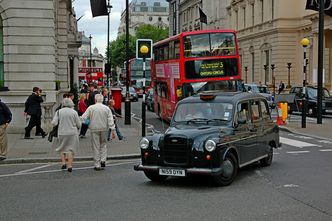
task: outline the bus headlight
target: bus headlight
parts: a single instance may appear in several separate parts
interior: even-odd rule
[[[212,140],[207,140],[205,143],[205,149],[209,152],[211,152],[215,150],[216,148],[216,143]]]
[[[147,149],[149,145],[149,140],[147,138],[143,137],[140,141],[139,144],[141,149]]]

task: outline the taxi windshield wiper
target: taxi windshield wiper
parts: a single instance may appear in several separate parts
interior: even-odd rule
[[[212,119],[209,119],[208,122],[218,121],[227,122],[228,122],[228,120],[220,118],[216,118]]]
[[[203,118],[194,118],[187,120],[187,124],[192,123],[206,121],[210,120],[209,119]]]

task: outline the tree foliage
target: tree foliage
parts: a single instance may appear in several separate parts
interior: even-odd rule
[[[135,58],[136,54],[136,40],[139,39],[152,39],[154,43],[158,41],[162,40],[168,37],[168,28],[159,28],[155,26],[147,24],[139,26],[136,32],[136,36],[129,36],[129,59]],[[120,35],[122,36],[118,36],[116,40],[115,40],[110,43],[111,53],[111,59],[112,67],[123,67],[123,65],[126,60],[126,35]],[[107,51],[106,53],[106,58],[107,56]]]
[[[164,39],[168,38],[169,33],[169,29],[167,28],[159,28],[155,26],[149,24],[145,24],[140,26],[139,26],[136,32],[136,35],[137,39],[152,39],[154,43]]]
[[[125,35],[121,35],[115,40],[110,43],[111,51],[111,59],[112,67],[123,67],[123,65],[126,60],[126,37]],[[129,59],[131,59],[135,57],[135,50],[136,38],[132,36],[129,36]]]

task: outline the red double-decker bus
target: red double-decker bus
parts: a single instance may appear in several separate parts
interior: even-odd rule
[[[185,32],[154,44],[153,48],[154,54],[154,58],[152,64],[152,79],[154,90],[154,109],[159,117],[168,121],[171,119],[177,102],[183,98],[202,91],[218,90],[231,88],[237,90],[239,86],[236,80],[241,80],[240,61],[239,49],[235,31],[231,30],[200,30],[202,31]]]

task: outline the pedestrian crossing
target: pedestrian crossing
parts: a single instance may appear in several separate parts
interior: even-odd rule
[[[288,133],[290,134],[284,134],[288,136],[280,136],[280,142],[282,143],[282,147],[275,150],[275,154],[283,154],[283,153],[296,155],[299,154],[309,154],[314,152],[327,153],[332,153],[332,140],[326,139],[320,139],[313,137],[294,134]]]

